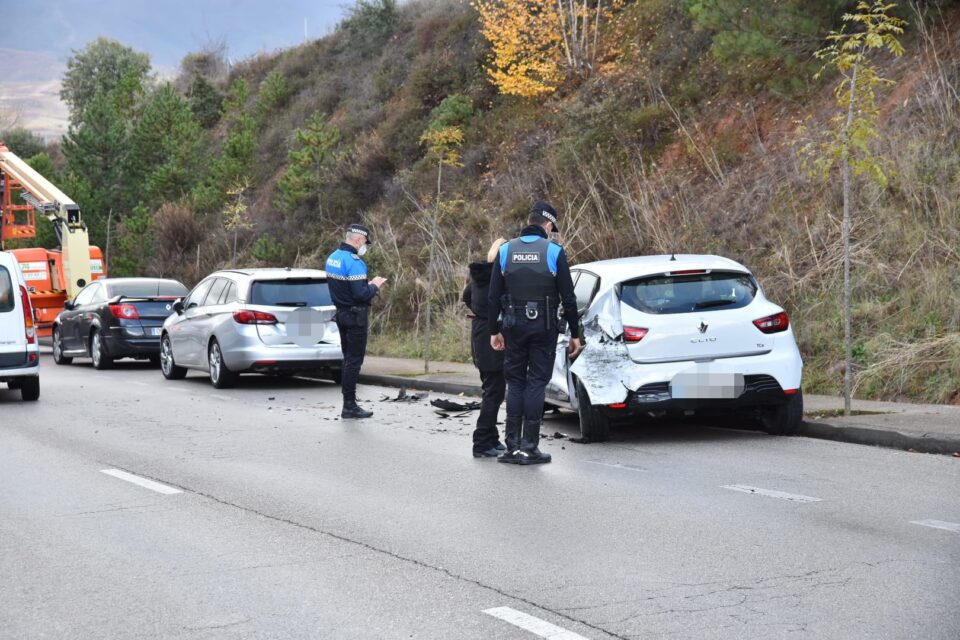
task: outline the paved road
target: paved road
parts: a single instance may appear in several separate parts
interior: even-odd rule
[[[24,405],[13,391],[0,390],[0,638],[415,638],[699,638],[915,638],[956,640],[960,635],[960,534],[959,459],[799,438],[773,438],[757,432],[678,424],[638,428],[600,446],[548,441],[554,464],[525,469],[470,457],[470,419],[439,419],[428,405],[377,402],[397,390],[362,386],[360,396],[377,411],[374,420],[354,423],[337,420],[338,388],[322,382],[249,378],[230,391],[216,391],[197,373],[178,383],[165,381],[157,370],[133,362],[99,373],[84,361],[62,368],[43,356],[41,402]],[[576,435],[575,421],[554,417],[543,429]],[[102,471],[117,470],[162,484],[148,488]]]

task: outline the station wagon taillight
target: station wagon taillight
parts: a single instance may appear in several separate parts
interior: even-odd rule
[[[766,334],[771,334],[785,331],[789,326],[789,320],[786,312],[781,312],[776,314],[762,318],[753,321],[753,324],[762,332]]]
[[[240,324],[253,325],[268,325],[277,323],[277,318],[272,314],[260,311],[242,310],[233,312],[234,321]]]
[[[648,332],[647,328],[624,326],[624,341],[628,343],[638,343],[643,339]]]
[[[35,344],[36,340],[36,333],[33,316],[33,310],[26,287],[21,285],[20,290],[25,329],[25,335],[27,344]]]
[[[113,304],[108,306],[113,316],[120,319],[139,319],[139,314],[134,304],[125,303],[121,304]]]

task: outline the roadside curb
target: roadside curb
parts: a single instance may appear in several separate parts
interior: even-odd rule
[[[829,440],[864,445],[916,451],[921,453],[950,454],[960,451],[960,439],[954,439],[909,435],[898,431],[864,426],[843,426],[820,421],[814,422],[804,421],[797,435],[804,437]],[[436,392],[457,395],[461,394],[478,397],[483,394],[479,384],[461,383],[384,374],[361,374],[359,379],[360,383]]]
[[[822,422],[814,422],[804,421],[797,435],[807,437],[906,450],[910,449],[916,452],[939,454],[951,454],[960,451],[960,439],[955,439],[910,435],[898,431],[864,426],[845,426]]]
[[[359,383],[385,386],[398,387],[423,391],[432,391],[457,395],[461,394],[479,397],[483,394],[480,385],[465,383],[458,383],[442,381],[421,379],[396,375],[380,374],[370,374],[360,373]]]

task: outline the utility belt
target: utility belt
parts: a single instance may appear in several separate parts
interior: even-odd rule
[[[503,296],[501,300],[503,312],[502,317],[502,328],[510,328],[525,322],[531,322],[541,320],[545,322],[545,328],[550,329],[556,327],[556,303],[548,296],[543,299],[535,300],[515,300],[508,294]]]
[[[347,328],[354,327],[366,327],[368,323],[368,316],[370,307],[365,305],[359,305],[348,307],[338,307],[334,318],[337,324]]]

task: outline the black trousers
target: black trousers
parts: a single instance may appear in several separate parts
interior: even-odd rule
[[[338,316],[337,324],[341,341],[341,346],[344,358],[341,384],[344,402],[356,402],[356,388],[367,345],[368,329],[365,321],[361,327],[354,321],[349,320],[341,321]]]
[[[480,371],[482,386],[482,394],[481,407],[473,437],[473,448],[475,452],[485,451],[495,446],[499,440],[499,433],[496,425],[499,409],[504,399],[506,383],[504,373],[501,369],[494,371]]]
[[[546,386],[551,379],[556,355],[558,333],[556,329],[547,329],[543,317],[531,321],[523,317],[517,317],[516,324],[512,327],[503,329],[506,350],[504,369],[507,385],[507,416],[522,416],[526,422],[540,424],[543,413]]]

